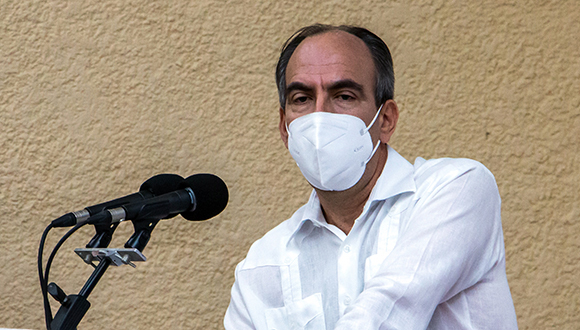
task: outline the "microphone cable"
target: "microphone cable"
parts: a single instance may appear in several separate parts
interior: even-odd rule
[[[46,238],[49,231],[53,228],[53,224],[49,224],[43,233],[41,239],[39,248],[38,263],[38,268],[39,276],[43,298],[44,303],[45,315],[45,319],[47,330],[51,330],[51,323],[53,319],[49,301],[48,296],[48,279],[51,265],[54,258],[56,254],[59,249],[70,236],[80,228],[89,222],[86,220],[77,224],[66,233],[59,241],[55,246],[52,251],[50,255],[44,272],[44,277],[42,270],[42,256],[44,248]]]
[[[45,321],[47,329],[50,330],[50,323],[52,320],[52,313],[50,309],[50,305],[48,299],[47,286],[44,280],[43,274],[43,270],[42,259],[45,242],[49,231],[54,227],[52,223],[46,227],[43,233],[40,241],[38,254],[37,261],[38,272],[43,300],[45,315]]]

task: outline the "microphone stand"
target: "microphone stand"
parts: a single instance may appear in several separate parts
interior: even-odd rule
[[[50,330],[75,330],[91,305],[87,299],[103,275],[111,264],[116,266],[129,265],[136,268],[132,261],[146,261],[145,257],[141,252],[145,247],[150,239],[150,235],[155,226],[159,221],[159,219],[134,221],[135,232],[127,242],[124,249],[94,248],[75,249],[75,252],[87,263],[92,265],[95,269],[83,287],[77,295],[66,295],[60,287],[54,283],[48,284],[48,291],[55,299],[62,304],[50,325]],[[94,261],[99,260],[99,264],[95,266]]]
[[[70,295],[65,297],[61,303],[62,304],[51,323],[51,330],[74,330],[90,307],[90,303],[87,299],[94,288],[111,263],[111,259],[107,258],[104,258],[95,269],[81,290],[78,295]]]

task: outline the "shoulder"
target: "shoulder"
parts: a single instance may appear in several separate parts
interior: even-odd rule
[[[426,160],[420,157],[415,160],[414,167],[414,177],[418,190],[431,186],[441,186],[455,181],[459,179],[465,180],[469,184],[492,186],[497,188],[493,174],[481,163],[472,159],[458,158],[445,158]]]
[[[486,203],[495,208],[500,209],[501,201],[497,184],[493,175],[484,165],[477,161],[469,159],[459,159],[446,158],[427,160],[419,158],[415,161],[414,177],[416,188],[416,200],[420,200],[424,203],[431,201],[453,201],[458,202],[465,207],[478,205],[480,203]]]
[[[300,225],[305,206],[303,206],[295,212],[291,218],[281,223],[269,231],[262,237],[253,243],[248,252],[246,257],[238,266],[238,271],[256,268],[263,266],[275,266],[283,264],[287,255],[287,249],[288,243]]]

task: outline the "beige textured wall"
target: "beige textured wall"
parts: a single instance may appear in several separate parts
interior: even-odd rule
[[[214,0],[120,1],[0,0],[0,327],[43,328],[43,311],[36,270],[37,245],[45,225],[61,214],[136,191],[144,180],[162,171],[186,176],[201,172],[216,173],[228,183],[231,196],[227,210],[211,221],[195,223],[178,218],[160,223],[144,253],[150,259],[135,269],[127,267],[110,268],[89,299],[93,305],[81,324],[82,329],[219,329],[228,302],[234,267],[242,259],[249,245],[306,201],[310,190],[279,140],[277,102],[273,73],[280,45],[295,29],[313,22],[363,24],[384,38],[393,52],[397,80],[395,96],[403,113],[392,145],[411,162],[416,157],[469,157],[483,162],[495,173],[503,199],[503,218],[507,255],[507,269],[521,329],[580,329],[580,205],[580,1],[550,1],[482,0],[462,1],[424,0],[402,1],[295,1],[291,0],[223,1]],[[73,249],[85,245],[94,232],[86,227],[65,243],[53,264],[52,278],[69,294],[77,293],[93,269],[74,256]],[[122,223],[111,246],[121,247],[132,232],[131,225]],[[51,248],[65,231],[61,229],[52,232],[46,247]]]

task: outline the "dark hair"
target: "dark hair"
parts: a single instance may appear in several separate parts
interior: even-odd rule
[[[343,31],[351,34],[361,39],[367,46],[372,56],[374,62],[375,68],[376,83],[375,88],[375,102],[377,107],[394,96],[394,75],[392,58],[389,50],[386,44],[375,34],[364,28],[354,26],[342,25],[338,26],[319,24],[315,24],[302,28],[293,34],[284,44],[276,67],[276,80],[281,108],[285,109],[286,97],[286,69],[289,61],[292,55],[300,43],[306,38],[327,32],[334,31]]]

